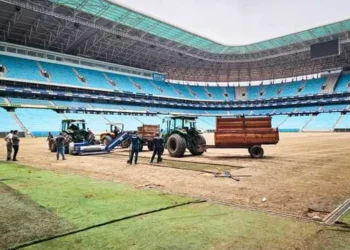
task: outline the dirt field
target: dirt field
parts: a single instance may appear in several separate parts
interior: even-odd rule
[[[329,212],[350,196],[349,182],[350,174],[350,133],[297,133],[293,134],[281,134],[280,143],[276,146],[264,146],[266,158],[259,160],[255,160],[250,158],[246,149],[209,149],[203,156],[195,157],[189,156],[178,160],[185,161],[228,165],[232,166],[231,174],[236,175],[251,175],[251,177],[242,177],[239,182],[226,178],[216,178],[212,175],[188,170],[151,166],[147,163],[150,158],[141,158],[139,164],[130,166],[126,164],[127,152],[120,150],[107,155],[87,156],[68,156],[68,161],[56,161],[55,154],[50,153],[43,138],[29,138],[22,139],[18,158],[20,163],[43,169],[49,169],[131,184],[137,187],[147,187],[151,186],[166,191],[196,196],[229,203],[300,216],[307,216],[308,209]],[[5,159],[5,146],[2,142],[0,158]],[[213,144],[213,135],[209,133],[206,137],[209,144]],[[163,159],[165,164],[169,158],[166,151]],[[141,156],[150,156],[150,152],[141,152]],[[262,197],[266,197],[267,201],[263,202]]]

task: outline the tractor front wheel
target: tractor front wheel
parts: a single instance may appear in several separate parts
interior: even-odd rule
[[[188,150],[190,151],[192,155],[202,155],[204,153],[206,145],[206,141],[204,137],[202,135],[198,135],[196,139],[195,140],[195,148],[192,149],[192,148]],[[204,147],[204,151],[203,149]]]
[[[186,139],[177,134],[172,134],[168,139],[167,144],[167,148],[170,155],[170,156],[175,157],[181,157],[184,155],[186,148]]]

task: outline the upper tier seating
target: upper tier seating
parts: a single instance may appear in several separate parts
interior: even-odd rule
[[[341,115],[338,111],[337,113],[321,113],[316,116],[314,116],[312,120],[306,125],[304,129],[305,131],[324,130],[332,130]]]
[[[135,86],[134,85],[131,81],[128,76],[123,75],[119,75],[111,73],[107,73],[107,76],[112,80],[113,80],[116,85],[116,88],[119,90],[129,92],[143,93],[143,91]]]
[[[181,95],[181,98],[193,99],[197,99],[192,95],[191,94],[187,88],[187,86],[180,84],[174,84],[173,87],[179,91],[180,91]]]
[[[40,74],[40,69],[35,61],[31,60],[0,55],[0,64],[1,64],[5,66],[7,70],[6,69],[5,77],[18,79],[36,81],[47,82],[46,78]]]
[[[106,78],[103,74],[103,73],[99,71],[95,71],[81,68],[76,68],[77,73],[78,72],[80,76],[83,76],[86,80],[87,86],[94,88],[105,89],[112,90],[116,89],[111,85],[109,84]]]
[[[301,91],[301,95],[317,94],[321,92],[322,85],[324,85],[326,81],[326,78],[319,78],[317,79],[312,79],[305,81],[305,84],[303,90]]]
[[[22,123],[28,131],[30,133],[34,136],[47,136],[48,132],[50,131],[56,134],[60,131],[60,127],[61,121],[64,117],[53,110],[45,109],[21,108],[16,108],[15,112],[18,118]]]
[[[298,91],[298,90],[302,85],[302,81],[296,81],[298,82],[293,82],[283,83],[282,85],[283,91],[282,91],[280,96],[282,97],[295,96],[299,94]]]
[[[46,71],[50,74],[51,82],[53,83],[69,85],[77,86],[81,87],[85,86],[85,84],[79,80],[77,74],[73,71],[73,67],[59,64],[43,62],[40,62],[40,63],[45,71]]]
[[[335,88],[334,92],[348,92],[349,90],[350,78],[350,74],[342,74],[339,78]]]
[[[5,109],[0,107],[0,122],[1,120],[0,127],[0,132],[8,132],[11,130],[15,130],[22,131],[22,130],[13,118],[10,113],[5,110]]]
[[[111,104],[95,103],[94,103],[90,103],[90,104],[93,108],[106,109],[120,110],[124,109],[119,106],[121,105]]]
[[[222,101],[226,100],[227,96],[226,98],[224,94],[225,92],[225,88],[221,87],[207,87],[207,89],[211,95],[212,99],[214,100],[218,100]]]
[[[134,82],[134,83],[139,85],[144,93],[153,94],[161,94],[157,88],[155,88],[151,81],[147,79],[132,77],[129,78]]]
[[[263,89],[262,90],[262,86],[250,86],[252,87],[248,87],[248,99],[262,99],[262,96],[259,94],[261,93]]]
[[[281,96],[282,95],[278,94],[279,90],[283,89],[281,84],[268,84],[263,86],[264,90],[264,96],[263,94],[262,98],[267,99],[273,98],[277,98]]]
[[[303,107],[298,107],[295,112],[297,113],[301,113],[306,112],[304,113],[310,112],[314,112],[318,111],[319,107],[320,106],[307,106]]]
[[[190,85],[188,86],[191,91],[195,94],[195,98],[203,100],[206,100],[211,99],[207,94],[207,93],[204,87],[202,86],[192,86]]]
[[[333,105],[324,105],[322,108],[324,112],[337,111],[342,111],[346,109],[347,105],[345,104],[335,104]]]
[[[18,98],[9,97],[8,99],[11,103],[15,105],[19,105],[23,104],[26,105],[34,105],[49,106],[53,106],[51,102],[47,100],[34,99]]]

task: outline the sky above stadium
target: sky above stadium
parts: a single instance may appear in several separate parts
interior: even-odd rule
[[[222,44],[229,45],[245,45],[285,35],[350,18],[350,0],[171,0],[109,0],[111,1],[178,27]]]

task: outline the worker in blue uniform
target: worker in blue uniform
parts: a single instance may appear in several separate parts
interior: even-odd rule
[[[135,155],[135,159],[134,163],[137,164],[138,158],[139,149],[140,149],[141,138],[138,136],[136,131],[135,130],[131,137],[131,150],[130,157],[128,163],[128,164],[132,164]]]
[[[160,163],[162,160],[161,156],[163,151],[163,139],[161,138],[159,132],[155,133],[155,138],[154,136],[153,141],[154,149],[152,157],[150,161],[150,163],[154,163],[153,162],[156,154],[157,156],[157,163]]]

